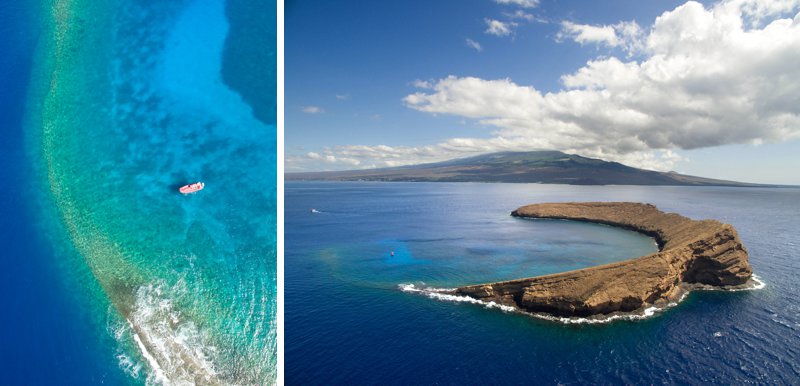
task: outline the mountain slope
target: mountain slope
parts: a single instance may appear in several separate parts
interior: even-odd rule
[[[684,185],[707,186],[769,186],[683,175],[672,172],[665,173],[635,168],[615,162],[611,162],[553,151],[533,151],[529,152],[504,152],[487,154],[435,163],[388,168],[327,172],[285,173],[285,180],[374,181],[420,181],[443,182],[489,182],[544,183],[584,185]]]

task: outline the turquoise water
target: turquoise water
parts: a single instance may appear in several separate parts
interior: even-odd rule
[[[49,219],[53,243],[58,244],[60,269],[65,281],[84,296],[98,333],[111,337],[110,350],[118,367],[132,382],[154,384],[268,384],[274,382],[276,370],[276,135],[274,122],[255,119],[252,106],[223,81],[223,63],[254,62],[249,57],[222,57],[230,38],[230,12],[255,12],[265,6],[227,7],[223,0],[166,2],[118,1],[104,3],[73,1],[48,4],[42,16],[45,27],[35,56],[27,122],[29,153],[45,187],[43,215]],[[187,196],[177,193],[178,186],[199,180],[206,183],[204,191]],[[274,76],[274,62],[259,63],[266,76]],[[270,94],[274,110],[274,89],[246,90]],[[275,40],[259,40],[259,44],[272,48]]]
[[[288,384],[348,385],[353,384],[442,384],[796,384],[800,376],[800,309],[797,304],[800,245],[795,239],[800,221],[800,188],[775,189],[700,187],[592,186],[467,183],[293,182],[285,185],[285,337],[285,375]],[[624,319],[598,324],[561,323],[458,299],[428,296],[408,289],[429,287],[446,288],[564,271],[636,257],[656,250],[653,240],[639,234],[607,226],[555,220],[529,220],[510,217],[510,212],[524,204],[567,201],[620,201],[649,202],[664,210],[697,219],[714,218],[734,225],[749,252],[754,271],[766,284],[765,288],[738,292],[693,292],[678,305],[639,319]]]

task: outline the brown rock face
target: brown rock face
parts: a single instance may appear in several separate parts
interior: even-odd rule
[[[679,298],[689,283],[716,286],[734,286],[746,284],[751,278],[752,270],[748,262],[748,254],[731,225],[712,220],[695,221],[673,213],[663,213],[653,205],[636,203],[599,203],[564,203],[528,205],[515,210],[511,215],[519,217],[574,220],[606,224],[633,230],[654,237],[659,247],[659,252],[626,261],[562,273],[495,283],[467,286],[456,289],[454,293],[488,301],[492,301],[530,312],[539,312],[562,316],[587,316],[620,312],[629,312],[653,305],[662,305]]]

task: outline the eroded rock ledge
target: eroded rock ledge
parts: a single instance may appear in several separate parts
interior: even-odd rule
[[[752,270],[748,262],[748,255],[733,226],[713,220],[696,221],[673,213],[664,213],[652,205],[636,203],[565,203],[525,205],[511,213],[515,217],[574,220],[606,224],[633,230],[654,237],[660,252],[625,261],[568,272],[502,282],[467,286],[458,288],[452,292],[485,301],[492,301],[528,312],[542,313],[570,317],[582,317],[620,312],[632,312],[651,306],[662,306],[679,298],[691,285],[738,286],[746,284],[751,278]]]

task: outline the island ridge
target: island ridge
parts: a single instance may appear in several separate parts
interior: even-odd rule
[[[664,213],[652,205],[636,203],[588,202],[540,204],[524,206],[512,212],[512,216],[524,218],[573,220],[605,224],[632,230],[654,237],[659,247],[658,252],[630,260],[568,272],[501,282],[466,286],[450,291],[454,295],[467,296],[484,301],[491,301],[526,312],[543,313],[564,317],[583,317],[641,310],[653,306],[663,306],[680,298],[686,291],[699,286],[709,286],[735,288],[751,282],[752,270],[749,264],[747,251],[742,244],[735,229],[731,225],[712,220],[696,221],[674,213]]]

